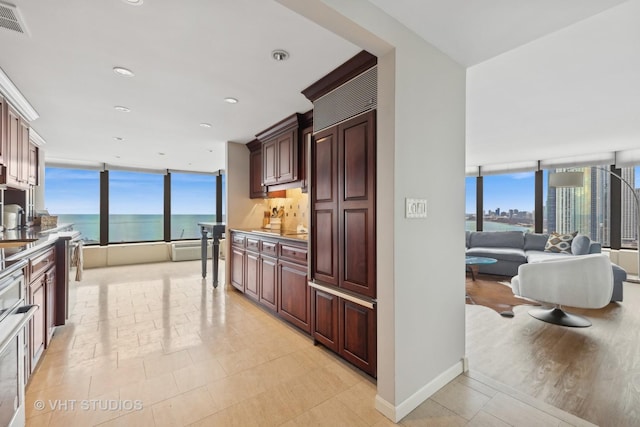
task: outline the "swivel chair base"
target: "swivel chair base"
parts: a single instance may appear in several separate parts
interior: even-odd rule
[[[539,320],[558,325],[570,327],[588,327],[593,324],[587,319],[581,316],[565,312],[560,307],[555,307],[550,309],[534,309],[529,311],[529,315]]]

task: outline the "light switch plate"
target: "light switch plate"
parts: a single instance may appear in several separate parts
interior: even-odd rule
[[[405,213],[405,218],[427,218],[427,199],[422,199],[406,198]]]

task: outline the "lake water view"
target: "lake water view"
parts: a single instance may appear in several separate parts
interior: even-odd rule
[[[509,224],[498,222],[493,222],[485,220],[483,222],[483,231],[513,231],[534,232],[534,228],[532,224],[530,227],[525,226]],[[476,231],[476,221],[466,221],[465,231]]]
[[[163,215],[109,215],[109,241],[114,243],[123,242],[150,241],[160,241],[164,239],[163,232]],[[197,225],[198,222],[215,222],[215,215],[171,215],[171,239],[196,239],[201,237],[200,229]],[[77,215],[58,215],[58,223],[74,223],[74,229],[80,231],[85,243],[99,243],[99,233],[100,227],[98,214],[79,214]]]

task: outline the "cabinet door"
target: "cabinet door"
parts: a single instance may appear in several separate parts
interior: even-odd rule
[[[260,263],[261,282],[259,287],[260,291],[260,303],[277,312],[277,294],[276,290],[277,286],[277,260],[274,258],[261,256],[259,261]]]
[[[313,332],[313,340],[322,344],[333,351],[337,353],[339,348],[338,315],[338,297],[323,291],[313,288],[312,293]]]
[[[338,176],[337,167],[337,127],[333,127],[317,134],[313,140],[312,153],[312,224],[311,230],[312,236],[312,274],[315,280],[327,284],[338,285],[338,199],[337,180]]]
[[[237,289],[242,292],[244,292],[244,273],[245,251],[234,246],[232,246],[231,251],[231,272],[230,276],[231,284]]]
[[[374,111],[347,121],[338,126],[338,169],[339,231],[338,242],[339,240],[340,287],[364,295],[375,298],[376,294],[376,274],[375,193],[375,128]]]
[[[259,300],[260,267],[259,262],[259,254],[247,251],[245,253],[245,285],[244,290],[245,294],[255,300]]]
[[[38,185],[38,172],[39,160],[38,153],[39,155],[38,147],[31,143],[29,143],[28,162],[28,184],[33,185]]]
[[[20,154],[20,145],[21,141],[20,136],[20,119],[17,113],[12,108],[8,108],[8,122],[7,159],[5,159],[7,168],[7,175],[6,180],[7,184],[16,184],[19,182]]]
[[[376,327],[375,310],[360,305],[344,299],[340,297],[339,342],[339,353],[343,358],[375,377],[376,373]]]
[[[277,157],[276,161],[277,179],[277,183],[286,183],[295,181],[298,176],[298,160],[297,139],[296,137],[297,129],[281,135],[277,139]]]
[[[277,159],[278,150],[277,143],[277,138],[264,143],[262,148],[263,168],[263,176],[262,183],[267,186],[277,184],[278,182]]]
[[[311,321],[311,311],[309,293],[309,287],[307,284],[307,267],[287,262],[279,261],[278,266],[279,293],[280,306],[278,310],[279,316],[308,333],[311,333],[310,327]]]
[[[250,152],[250,198],[264,198],[266,195],[266,188],[263,184],[263,175],[262,171],[263,167],[262,160],[262,150]]]
[[[308,193],[309,178],[309,154],[311,149],[312,133],[312,128],[305,128],[302,133],[303,135],[301,145],[301,159],[300,163],[299,176],[302,184],[301,187],[301,193]]]
[[[6,156],[8,133],[8,104],[6,100],[0,96],[0,164],[6,165],[7,156]]]
[[[46,347],[48,347],[55,329],[56,309],[56,270],[55,267],[45,273],[46,293],[46,343]]]
[[[18,181],[24,186],[28,185],[29,177],[29,159],[30,157],[29,126],[27,122],[21,119],[20,119],[19,123],[20,127],[19,138],[19,171],[18,169],[19,176]]]
[[[30,304],[34,304],[40,307],[35,313],[30,322],[30,327],[29,348],[31,372],[34,370],[45,347],[45,334],[46,336],[45,322],[46,304],[44,275],[38,278],[29,285],[29,298]]]

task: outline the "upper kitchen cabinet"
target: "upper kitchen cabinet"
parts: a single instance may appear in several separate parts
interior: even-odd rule
[[[0,166],[5,164],[6,149],[8,126],[8,103],[4,98],[0,96]]]
[[[300,126],[302,115],[295,113],[266,130],[255,136],[262,142],[262,185],[268,186],[292,183],[299,180],[300,160]]]
[[[29,133],[29,123],[22,118],[12,107],[3,103],[2,108],[6,108],[6,116],[3,110],[3,123],[7,125],[3,127],[2,152],[3,173],[0,177],[0,184],[5,184],[11,188],[22,189],[26,189],[33,185],[37,185],[38,157],[38,148],[30,142]]]

